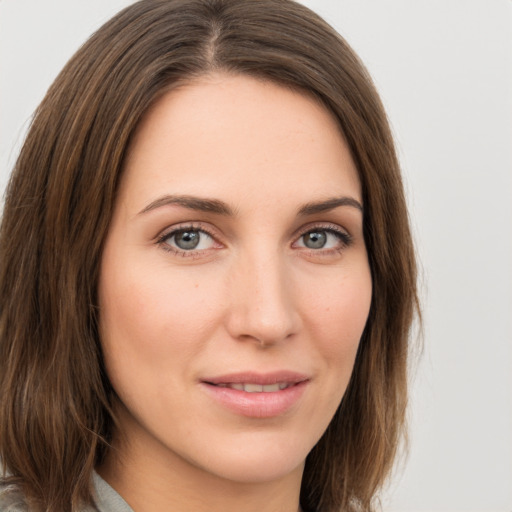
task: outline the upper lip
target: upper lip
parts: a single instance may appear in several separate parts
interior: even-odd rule
[[[249,371],[247,372],[240,372],[210,377],[202,379],[202,382],[217,385],[222,384],[249,383],[263,385],[269,385],[279,383],[286,383],[293,384],[309,380],[307,375],[293,371],[283,370],[261,373]]]

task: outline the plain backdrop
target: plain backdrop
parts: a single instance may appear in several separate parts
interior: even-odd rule
[[[387,109],[399,150],[422,271],[422,296],[424,312],[424,352],[411,383],[411,447],[408,463],[396,475],[383,497],[383,510],[395,512],[443,511],[512,512],[512,0],[304,0],[305,4],[324,16],[350,43],[370,69]],[[130,1],[121,0],[0,0],[0,188],[2,192],[33,112],[59,70],[90,33]]]

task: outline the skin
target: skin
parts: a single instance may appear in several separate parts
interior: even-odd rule
[[[372,286],[362,228],[361,188],[356,169],[336,121],[325,108],[306,95],[249,77],[217,74],[207,76],[165,94],[145,116],[131,145],[103,255],[99,285],[100,331],[107,372],[120,399],[116,409],[121,421],[109,457],[98,471],[136,511],[299,511],[299,492],[305,458],[327,427],[347,387],[370,306]],[[284,413],[269,417],[247,417],[225,407],[205,392],[204,378],[244,371],[261,373],[290,370],[308,377],[302,394]],[[167,204],[166,195],[221,201],[230,213],[198,210],[191,201]],[[184,248],[177,229],[188,229],[200,242],[195,249]],[[304,212],[304,206],[342,197],[347,204],[333,204]]]

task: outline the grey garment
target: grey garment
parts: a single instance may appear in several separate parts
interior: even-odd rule
[[[13,486],[4,485],[0,484],[0,512],[28,512],[28,508],[25,502],[24,496]]]
[[[82,512],[134,512],[131,508],[116,491],[95,472],[93,474],[93,481],[95,493],[94,497],[95,501],[96,507],[86,506]],[[30,512],[22,494],[12,487],[0,485],[0,512]]]
[[[95,472],[93,474],[93,481],[96,494],[95,498],[97,510],[99,512],[134,512],[132,509],[116,491],[104,480]],[[93,512],[94,509],[88,508],[82,512]]]

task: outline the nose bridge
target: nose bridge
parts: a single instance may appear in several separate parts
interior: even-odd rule
[[[263,345],[278,343],[296,332],[298,325],[298,314],[294,304],[290,272],[285,263],[284,256],[277,251],[264,250],[260,247],[239,258],[234,265],[230,288],[232,292],[229,316],[229,329],[232,335],[238,338],[250,338],[257,341]]]

